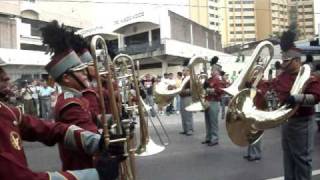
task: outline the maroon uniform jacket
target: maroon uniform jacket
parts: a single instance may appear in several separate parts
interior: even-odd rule
[[[208,82],[209,88],[213,88],[214,89],[214,93],[209,95],[207,95],[206,100],[209,101],[220,101],[222,96],[224,92],[222,89],[223,87],[224,89],[224,85],[223,83],[220,75],[214,75],[207,80]]]
[[[57,102],[55,108],[55,117],[56,121],[61,122],[72,125],[76,125],[84,129],[92,132],[97,133],[98,130],[96,124],[96,115],[93,111],[92,113],[90,107],[90,102],[83,96],[81,92],[75,91],[70,91],[67,89],[58,96]],[[93,168],[93,157],[84,153],[80,152],[76,152],[65,148],[63,144],[59,143],[59,147],[60,157],[62,161],[62,170],[72,170],[89,168]],[[88,93],[92,97],[93,92]]]
[[[58,142],[63,142],[66,138],[66,136],[69,126],[61,123],[54,123],[46,121],[43,121],[28,115],[23,115],[18,108],[12,107],[0,102],[0,172],[0,180],[49,180],[55,175],[71,180],[75,180],[78,179],[69,172],[32,172],[28,167],[24,150],[22,144],[22,140],[29,141],[39,141],[50,146]],[[77,136],[74,141],[78,144],[82,143],[80,136]]]
[[[281,73],[281,74],[274,79],[270,81],[265,81],[259,84],[259,89],[258,93],[263,96],[271,87],[277,94],[277,98],[279,99],[280,103],[282,103],[287,99],[290,94],[290,91],[295,80],[297,74],[291,74],[284,72]],[[303,93],[306,94],[313,94],[317,103],[320,99],[320,79],[313,75],[311,75],[311,76],[307,82],[307,84]],[[305,107],[300,107],[297,111],[293,116],[294,117],[308,116],[313,114],[314,112],[314,106],[307,107],[303,106]]]
[[[101,114],[101,108],[99,102],[99,97],[97,92],[93,89],[87,89],[83,91],[81,91],[81,93],[84,99],[85,98],[89,103],[89,109],[92,113],[97,114],[95,115]]]

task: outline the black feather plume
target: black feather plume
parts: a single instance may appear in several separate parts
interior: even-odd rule
[[[88,49],[89,51],[89,45],[85,39],[81,36],[74,33],[74,31],[68,32],[70,31],[66,31],[66,35],[69,37],[70,43],[72,47],[72,48],[76,53],[80,53],[83,49]]]
[[[293,32],[289,30],[290,31],[287,31],[283,32],[283,33],[280,39],[280,46],[282,51],[285,52],[294,47],[295,47],[295,44],[294,43],[296,34]]]
[[[276,61],[274,65],[276,70],[279,70],[281,67],[281,63],[278,61]]]
[[[42,34],[43,44],[48,45],[50,49],[50,53],[59,54],[64,52],[69,49],[70,49],[70,45],[69,45],[67,37],[65,35],[65,30],[63,26],[64,25],[60,26],[56,20],[50,22],[44,27],[43,27],[40,29]]]
[[[215,56],[211,59],[210,64],[211,66],[217,63],[219,59],[217,56]]]

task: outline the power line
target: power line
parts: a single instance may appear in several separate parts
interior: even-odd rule
[[[119,1],[113,1],[95,0],[36,0],[39,2],[58,3],[64,3],[62,2],[71,3],[85,3],[104,4],[113,4],[136,5],[141,5],[160,6],[170,6],[185,7],[189,7],[208,8],[213,7],[219,9],[223,8],[221,9],[230,8],[235,9],[237,8],[222,6],[218,7],[205,5],[199,5],[185,4],[167,3],[155,3],[145,2],[141,2]],[[272,11],[272,9],[262,8],[254,8],[254,10],[259,11]],[[320,12],[313,12],[313,14],[320,14]],[[22,1],[20,0],[10,0],[13,1]],[[297,6],[295,5],[286,5],[289,6]]]

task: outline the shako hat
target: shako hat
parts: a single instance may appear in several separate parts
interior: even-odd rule
[[[280,39],[280,44],[282,56],[282,60],[291,60],[296,58],[300,58],[302,54],[300,49],[295,46],[294,42],[296,34],[293,32],[289,30],[284,32],[283,33]]]
[[[43,43],[44,44],[48,45],[50,54],[53,54],[49,63],[45,67],[48,73],[56,80],[60,77],[65,73],[69,71],[78,71],[83,69],[87,67],[84,63],[82,63],[80,59],[73,49],[69,46],[69,40],[65,33],[64,25],[60,26],[56,20],[54,20],[46,25],[45,27],[41,28]]]
[[[217,56],[213,56],[215,57],[212,57],[210,61],[210,65],[212,69],[221,70],[221,66],[217,64],[219,59]]]
[[[70,42],[70,44],[72,48],[77,54],[82,62],[88,65],[93,65],[93,58],[91,54],[90,53],[89,49],[89,45],[85,39],[80,35],[74,33],[74,31],[69,32],[68,30],[66,33],[66,34],[69,38]]]

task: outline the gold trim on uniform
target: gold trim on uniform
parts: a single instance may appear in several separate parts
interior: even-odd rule
[[[14,149],[18,150],[22,150],[22,144],[20,136],[17,132],[13,131],[11,132],[10,133],[10,139],[11,145],[12,145]]]

